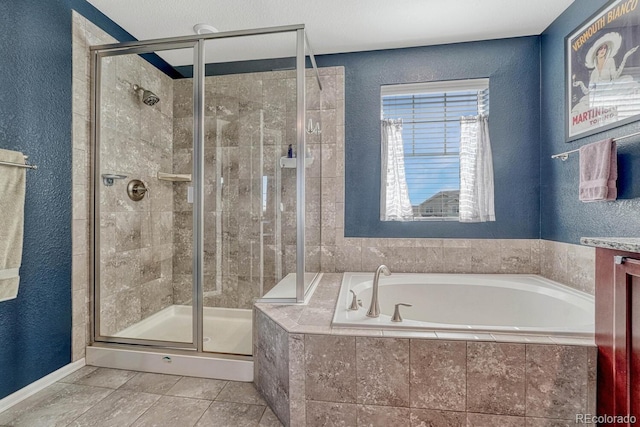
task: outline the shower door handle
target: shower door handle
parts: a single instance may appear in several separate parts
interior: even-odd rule
[[[194,187],[190,186],[188,187],[187,188],[187,203],[192,204],[194,203]]]

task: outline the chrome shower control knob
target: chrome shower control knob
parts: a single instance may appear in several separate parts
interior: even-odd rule
[[[130,199],[134,201],[139,201],[143,199],[148,190],[145,185],[142,181],[136,179],[129,182],[127,186],[127,193]]]

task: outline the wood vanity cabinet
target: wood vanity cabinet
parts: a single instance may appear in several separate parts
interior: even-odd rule
[[[640,253],[601,248],[596,248],[596,278],[595,301],[596,310],[595,340],[598,347],[598,386],[597,397],[598,415],[633,415],[640,421]]]

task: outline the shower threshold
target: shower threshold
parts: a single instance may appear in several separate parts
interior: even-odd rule
[[[203,353],[186,350],[165,349],[124,344],[96,343],[86,348],[86,364],[95,366],[157,373],[249,382],[253,380],[252,339],[252,310],[205,307],[203,311]],[[115,334],[114,337],[121,337],[164,341],[191,342],[192,329],[191,306],[172,305]]]
[[[247,382],[253,381],[253,359],[248,356],[232,356],[208,353],[198,353],[181,350],[142,348],[130,345],[97,343],[86,347],[86,364],[92,366],[174,375]]]

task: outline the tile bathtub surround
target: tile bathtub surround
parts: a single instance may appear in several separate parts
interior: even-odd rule
[[[559,282],[576,289],[594,295],[595,289],[595,248],[586,246],[570,244],[545,240],[540,240],[540,247],[541,252],[540,263],[540,275]]]
[[[0,426],[43,426],[136,426],[226,426],[233,427],[241,425],[264,426],[282,426],[254,388],[253,384],[146,373],[86,366],[5,411],[0,414]]]
[[[331,317],[342,275],[326,273],[307,306],[292,306],[257,304],[254,311],[256,330],[254,341],[255,375],[256,386],[284,425],[307,426],[332,424],[355,425],[384,417],[390,425],[421,425],[526,425],[563,425],[572,423],[576,413],[584,413],[595,404],[595,376],[597,349],[592,345],[544,344],[528,342],[465,341],[450,334],[448,339],[437,339],[434,334],[416,332],[406,337],[383,337],[378,330],[353,330],[330,328]],[[325,319],[310,325],[307,316],[317,316]]]
[[[458,342],[434,340],[410,340],[412,357],[410,366],[411,370],[410,391],[411,399],[410,406],[416,408],[423,408],[435,410],[465,411],[466,387],[466,343],[462,341]]]
[[[357,402],[367,405],[376,405],[402,407],[409,407],[409,388],[401,386],[408,382],[410,373],[409,352],[409,339],[386,338],[356,337],[356,379],[358,383],[357,390]]]
[[[503,343],[469,342],[467,346],[467,409],[473,412],[509,415],[525,416],[525,345]],[[584,370],[586,366],[586,362],[581,366]]]
[[[305,416],[305,410],[304,399],[300,402],[290,400],[289,396],[297,395],[304,392],[304,378],[300,385],[300,379],[304,374],[304,369],[300,369],[299,360],[305,357],[301,351],[296,351],[296,342],[300,342],[300,337],[289,335],[286,331],[260,311],[254,309],[254,369],[266,374],[254,378],[255,386],[280,419],[303,420]],[[257,339],[268,335],[269,339]]]

